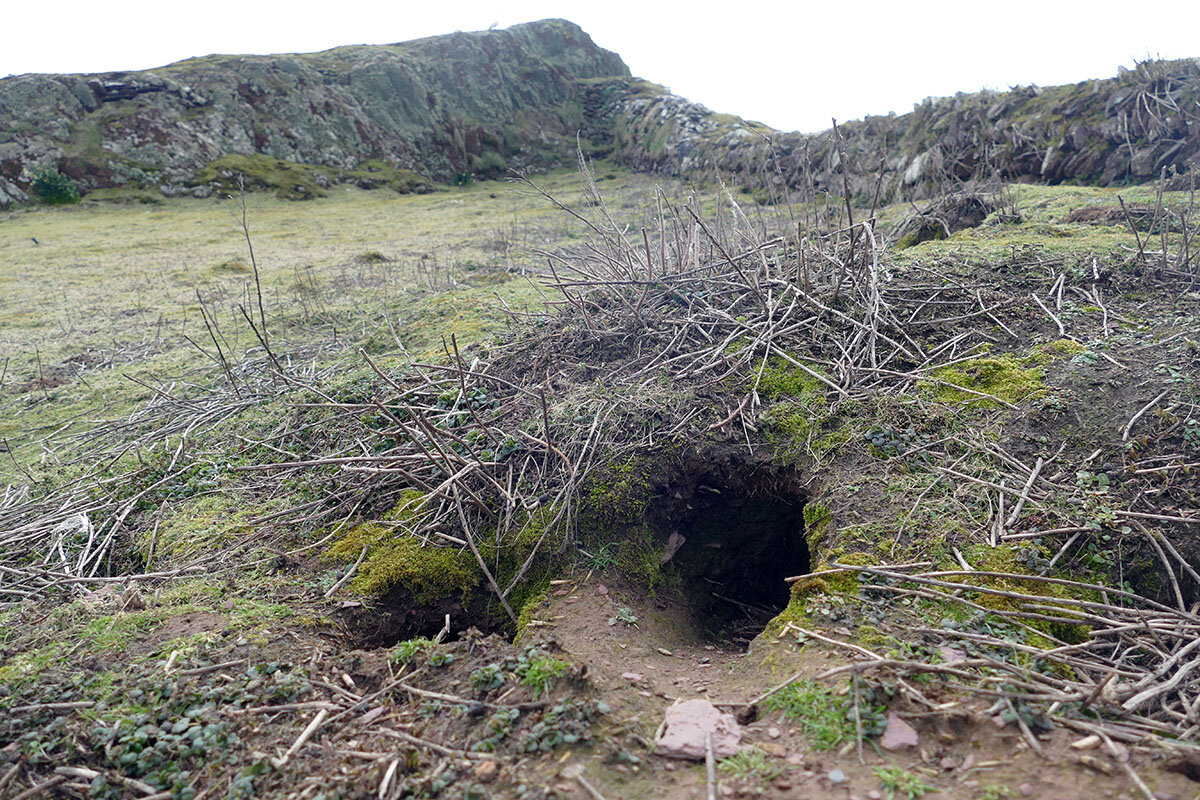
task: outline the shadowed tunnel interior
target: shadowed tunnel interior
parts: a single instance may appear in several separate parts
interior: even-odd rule
[[[680,591],[688,603],[698,631],[713,642],[744,645],[787,605],[790,591],[785,578],[809,572],[810,559],[803,518],[805,496],[798,473],[735,461],[709,465],[691,472],[666,487],[651,514],[656,539],[665,542],[663,555],[677,579]]]

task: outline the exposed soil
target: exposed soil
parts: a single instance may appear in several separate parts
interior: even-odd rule
[[[751,713],[741,705],[793,676],[810,677],[848,662],[819,642],[797,645],[794,638],[759,637],[748,650],[709,643],[679,596],[648,596],[626,585],[610,584],[593,575],[557,588],[540,618],[549,621],[538,636],[552,637],[569,656],[589,665],[589,684],[614,710],[613,715],[650,740],[667,706],[676,701],[700,697],[740,714],[744,744],[763,752],[780,776],[763,782],[721,776],[722,795],[779,797],[864,797],[883,788],[873,768],[896,763],[921,776],[935,788],[928,798],[978,798],[987,786],[1007,787],[1013,795],[1052,798],[1115,798],[1138,795],[1119,760],[1096,749],[1076,750],[1069,746],[1083,737],[1061,728],[1039,738],[1042,752],[1034,752],[1016,725],[985,716],[980,708],[966,704],[959,715],[926,722],[930,710],[898,703],[893,707],[919,731],[919,746],[885,754],[874,742],[864,745],[861,762],[853,741],[835,751],[814,750],[791,720],[757,706]],[[651,795],[666,798],[703,798],[706,784],[702,766],[650,756],[638,768],[591,766],[586,774],[609,799]],[[1132,765],[1160,797],[1191,798],[1200,785],[1169,769],[1173,761],[1135,758]],[[607,623],[620,607],[630,608],[638,618],[637,625]],[[834,784],[828,773],[841,769],[847,780]],[[937,702],[954,701],[952,693],[930,695]],[[587,797],[577,788],[571,796]]]

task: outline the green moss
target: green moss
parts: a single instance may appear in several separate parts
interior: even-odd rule
[[[931,374],[936,379],[965,388],[988,394],[1010,403],[1016,403],[1044,392],[1043,373],[1040,368],[1022,366],[1023,362],[1009,353],[1000,356],[981,358],[937,370]],[[953,388],[942,383],[930,383],[934,396],[943,403],[965,404],[977,408],[995,407],[995,401]]]
[[[239,498],[222,493],[199,496],[188,500],[165,516],[161,525],[141,530],[136,536],[137,547],[148,566],[161,565],[174,559],[218,548],[250,530],[249,520],[263,511],[261,507],[249,507]]]
[[[384,160],[373,159],[362,162],[353,169],[338,173],[337,180],[351,182],[364,189],[388,188],[401,194],[423,194],[433,191],[436,187],[432,181],[413,171],[398,167]]]
[[[794,583],[791,587],[788,604],[781,612],[769,621],[759,636],[764,639],[781,635],[788,624],[792,623],[803,628],[811,627],[812,621],[807,610],[808,599],[819,594],[829,593],[830,588],[823,578],[810,578]]]
[[[760,420],[769,442],[774,446],[777,456],[786,463],[796,463],[805,457],[819,459],[848,440],[848,432],[840,428],[826,431],[835,409],[827,402],[823,390],[823,384],[817,378],[782,358],[771,358],[763,370],[757,386],[759,393],[775,404],[765,410]]]
[[[813,400],[821,397],[822,383],[811,374],[782,358],[776,357],[769,359],[763,370],[757,386],[759,393],[774,403],[784,396],[801,400]]]
[[[1063,358],[1072,357],[1088,350],[1082,343],[1067,339],[1059,339],[1036,346],[1031,354],[1030,359],[1039,366],[1043,366]]]
[[[830,572],[825,574],[811,576],[795,582],[791,586],[788,604],[782,611],[768,622],[760,636],[764,639],[781,635],[789,622],[801,628],[811,628],[823,624],[813,617],[809,610],[814,604],[821,606],[832,602],[845,603],[847,598],[854,598],[858,596],[857,572]],[[878,563],[874,559],[869,563]]]
[[[508,586],[533,553],[534,558],[522,579],[513,589],[507,599],[511,607],[518,611],[517,635],[522,631],[529,619],[523,619],[531,603],[543,601],[549,586],[549,582],[560,574],[564,566],[562,551],[569,530],[563,518],[553,528],[549,527],[558,516],[559,505],[543,505],[529,513],[513,539],[512,544],[498,550],[493,544],[481,548],[486,561],[495,564],[494,573],[502,586]],[[499,618],[505,614],[495,597],[489,595],[488,601],[492,612]]]
[[[833,516],[831,511],[825,506],[815,502],[810,502],[805,505],[803,512],[805,531],[810,557],[815,559],[816,555],[821,551],[821,546],[826,535],[831,529]]]
[[[630,580],[648,589],[659,587],[672,576],[661,567],[661,543],[655,540],[646,518],[653,495],[652,475],[662,476],[675,466],[671,452],[658,452],[653,459],[633,457],[609,466],[588,483],[579,511],[578,524],[586,542],[593,547],[605,545],[611,548],[618,570]]]
[[[458,594],[465,597],[478,587],[481,577],[477,562],[469,551],[452,547],[424,546],[412,536],[402,534],[401,538],[385,542],[372,549],[351,583],[353,589],[365,594],[380,595],[397,586],[407,589],[418,603],[432,603]]]
[[[544,609],[548,601],[549,593],[549,584],[547,583],[530,593],[519,606],[517,629],[513,644],[519,644],[530,622],[534,620],[539,612]]]
[[[218,183],[224,192],[233,192],[239,190],[239,176],[244,177],[247,188],[263,188],[273,190],[280,198],[298,200],[326,196],[327,192],[323,185],[327,186],[330,181],[332,170],[275,158],[260,154],[226,154],[210,162],[198,170],[194,178],[196,184]]]
[[[193,179],[194,184],[218,183],[224,192],[231,193],[239,189],[239,175],[244,177],[247,188],[273,190],[279,198],[293,200],[304,200],[326,196],[332,183],[349,182],[365,189],[388,188],[402,194],[431,192],[436,186],[429,180],[410,170],[401,168],[382,160],[367,160],[350,170],[288,161],[261,154],[226,154],[210,162],[198,170]]]
[[[661,549],[654,540],[649,528],[644,526],[619,542],[615,552],[618,569],[629,579],[650,590],[667,583],[669,576],[663,569],[661,562]]]
[[[538,553],[548,553],[558,550],[565,541],[567,529],[564,519],[559,517],[559,507],[556,503],[541,506],[529,513],[525,522],[518,531],[515,540],[516,555],[523,561],[535,547],[539,547]],[[547,531],[549,527],[557,519],[559,524]]]
[[[584,501],[580,510],[581,523],[598,532],[611,533],[624,526],[641,524],[649,504],[651,493],[650,475],[653,465],[643,460],[631,458],[623,462],[609,466],[588,484],[584,493]]]
[[[831,419],[830,408],[795,402],[781,402],[767,409],[760,418],[766,437],[775,449],[777,457],[786,463],[795,463],[806,457],[818,460],[847,442],[851,435],[850,428],[843,426],[825,430]]]
[[[999,578],[988,576],[963,578],[964,582],[995,590],[1017,592],[1045,597],[1045,605],[1053,606],[1055,598],[1098,600],[1090,591],[1033,580],[1022,580],[1020,576],[1029,574],[1021,562],[1022,549],[1032,546],[1019,547],[1006,544],[994,547],[971,549],[969,558],[980,571],[1012,574],[1012,578]],[[1040,620],[1023,620],[1029,627],[1043,631],[1065,642],[1076,643],[1088,640],[1089,629],[1086,625]],[[1001,611],[1021,611],[1024,601],[991,593],[978,593],[971,599],[980,606]],[[1027,638],[1027,644],[1040,647],[1053,647],[1053,642],[1031,633]],[[1038,613],[1054,615],[1053,611],[1042,609]]]
[[[411,592],[415,601],[424,603],[433,602],[458,594],[465,597],[479,585],[482,575],[474,556],[469,550],[448,546],[424,545],[412,534],[418,506],[425,495],[416,490],[408,490],[402,493],[396,505],[377,521],[362,523],[352,528],[328,549],[325,557],[344,563],[355,562],[366,547],[367,553],[350,585],[351,590],[370,595],[381,595],[399,585]]]

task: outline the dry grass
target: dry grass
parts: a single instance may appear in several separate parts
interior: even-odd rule
[[[0,448],[11,448],[20,466],[0,452],[0,484],[15,479],[19,470],[56,462],[36,441],[66,435],[93,419],[124,415],[153,394],[125,376],[156,385],[167,378],[199,382],[213,364],[185,336],[212,350],[200,307],[215,317],[235,356],[257,342],[236,308],[252,293],[253,275],[233,199],[186,199],[143,205],[86,202],[78,206],[15,211],[0,218],[0,366]],[[385,307],[400,324],[420,313],[462,322],[466,329],[487,327],[479,312],[495,302],[494,289],[519,306],[532,291],[519,275],[538,261],[531,248],[552,247],[580,234],[542,200],[508,183],[488,182],[422,196],[339,187],[329,197],[301,203],[255,193],[248,197],[249,218],[272,334],[295,346],[328,339],[335,329],[348,348],[369,334],[368,316],[378,318]],[[605,189],[627,215],[640,216],[657,180],[603,167]],[[578,196],[578,174],[564,170],[545,177],[549,186],[564,197]],[[477,287],[465,293],[444,291],[463,286]]]

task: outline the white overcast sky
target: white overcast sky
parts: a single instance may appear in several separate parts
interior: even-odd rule
[[[811,131],[827,128],[831,116],[844,120],[893,111],[904,113],[924,97],[1025,84],[1051,85],[1114,75],[1118,67],[1149,57],[1200,57],[1200,0],[1141,0],[1120,4],[1106,0],[1025,0],[933,2],[824,1],[680,2],[477,0],[371,2],[367,0],[265,2],[261,0],[206,0],[196,3],[162,0],[4,0],[0,41],[0,76],[30,72],[94,72],[150,68],[192,56],[219,53],[309,52],[346,44],[387,43],[460,30],[476,30],[550,17],[565,17],[583,26],[600,46],[619,52],[636,76],[647,78],[714,110],[744,116],[781,129]]]

